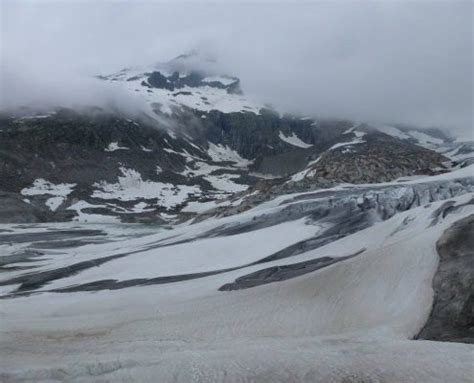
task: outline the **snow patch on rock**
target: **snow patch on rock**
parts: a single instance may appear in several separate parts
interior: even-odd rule
[[[195,195],[200,195],[201,193],[199,186],[175,185],[168,183],[156,182],[148,180],[143,180],[140,173],[135,170],[122,167],[121,171],[123,175],[118,178],[118,183],[110,183],[103,181],[92,184],[97,189],[93,192],[92,197],[103,199],[116,199],[124,201],[129,201],[141,198],[146,199],[152,199],[157,198],[159,201],[159,205],[163,206],[169,209],[184,202],[188,198],[190,194]]]
[[[111,142],[105,150],[105,151],[109,152],[113,152],[119,150],[130,150],[130,148],[124,146],[120,146],[118,142]]]
[[[56,184],[40,178],[35,180],[32,186],[25,188],[21,190],[21,194],[25,196],[32,196],[51,195],[52,197],[48,198],[45,203],[48,208],[52,211],[56,211],[59,206],[65,201],[67,196],[72,192],[74,188],[77,184],[70,184],[66,183]],[[31,204],[31,201],[27,202]]]
[[[308,144],[303,141],[293,132],[291,136],[285,136],[283,132],[279,131],[279,138],[283,141],[291,145],[296,146],[302,148],[308,148],[313,146],[312,144]]]
[[[209,143],[209,148],[207,152],[213,161],[218,162],[233,162],[235,167],[248,167],[253,161],[248,160],[240,156],[237,152],[226,145],[217,144]]]

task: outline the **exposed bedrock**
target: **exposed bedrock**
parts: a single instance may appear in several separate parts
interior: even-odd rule
[[[418,335],[417,339],[474,343],[474,214],[456,222],[446,230],[436,244],[439,257],[439,266],[433,280],[434,298],[433,308],[427,322],[422,330]]]
[[[64,221],[68,221],[72,219],[74,215],[72,211],[67,211],[53,212],[45,206],[35,206],[24,201],[20,194],[9,192],[4,192],[0,190],[0,223],[34,223],[41,222]]]

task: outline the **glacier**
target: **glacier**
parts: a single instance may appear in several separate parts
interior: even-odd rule
[[[472,377],[472,346],[466,344],[415,340],[430,316],[435,294],[432,285],[439,263],[436,244],[445,231],[461,220],[474,215],[474,170],[472,166],[435,176],[410,178],[381,184],[341,185],[328,189],[277,196],[237,214],[223,215],[212,209],[196,219],[167,227],[118,224],[80,224],[75,222],[22,225],[0,225],[0,246],[3,272],[0,276],[1,306],[1,376],[3,381],[59,381],[82,382],[88,381],[237,382],[470,382]]]

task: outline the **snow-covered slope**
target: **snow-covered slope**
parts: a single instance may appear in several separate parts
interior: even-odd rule
[[[160,63],[149,67],[137,68],[126,68],[116,73],[97,77],[120,86],[146,102],[157,112],[168,115],[178,112],[184,107],[206,112],[213,110],[218,110],[225,113],[236,112],[248,112],[259,113],[260,109],[264,107],[262,103],[248,96],[244,96],[240,89],[240,82],[238,78],[220,73],[202,57],[197,52],[189,55],[183,55],[165,63]]]
[[[102,243],[97,243],[97,233],[77,231],[79,243],[72,243],[74,230],[65,223],[33,227],[7,226],[7,233],[0,233],[2,248],[10,257],[9,270],[0,277],[3,294],[2,307],[2,350],[3,376],[6,380],[131,381],[152,381],[198,382],[221,381],[323,382],[330,381],[444,382],[448,381],[467,382],[471,379],[471,346],[409,340],[420,331],[429,315],[433,298],[431,283],[438,261],[435,244],[443,232],[455,222],[474,213],[472,167],[435,177],[379,185],[341,186],[335,189],[281,196],[240,214],[207,220],[193,225],[183,224],[154,234],[125,232],[118,235],[116,226],[102,227]],[[45,236],[49,236],[50,249],[44,246]]]

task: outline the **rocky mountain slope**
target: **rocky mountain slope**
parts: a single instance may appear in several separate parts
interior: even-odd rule
[[[282,115],[244,96],[238,78],[211,72],[196,64],[192,56],[182,56],[149,69],[127,69],[99,79],[115,86],[122,86],[139,97],[147,107],[131,116],[120,110],[106,110],[92,107],[75,110],[60,108],[39,114],[27,110],[0,115],[0,187],[2,211],[0,221],[7,222],[85,221],[164,222],[171,223],[188,219],[203,211],[227,207],[228,213],[248,199],[254,204],[278,194],[333,186],[339,183],[369,183],[390,181],[402,177],[440,173],[470,163],[473,151],[472,143],[457,143],[438,130],[424,131],[411,127],[375,126],[348,121]]]
[[[25,204],[31,205],[30,216],[38,216],[34,221],[67,220],[80,216],[83,209],[85,214],[99,213],[111,217],[120,217],[125,220],[143,219],[161,221],[171,214],[192,213],[200,203],[218,203],[249,191],[258,193],[276,178],[289,189],[303,183],[314,188],[343,182],[356,183],[389,181],[400,177],[446,171],[447,158],[435,152],[377,131],[364,128],[348,128],[349,122],[325,121],[313,125],[315,121],[267,114],[210,112],[204,123],[195,124],[192,138],[184,130],[176,132],[157,128],[146,122],[137,121],[102,112],[79,113],[71,110],[59,110],[51,115],[31,118],[5,118],[1,120],[0,136],[1,190],[23,211],[28,209]]]

